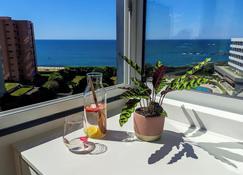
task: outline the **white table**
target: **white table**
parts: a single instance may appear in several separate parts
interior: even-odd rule
[[[159,174],[168,175],[205,175],[218,174],[222,175],[243,174],[243,144],[237,140],[219,135],[209,132],[201,132],[194,128],[188,128],[186,125],[167,119],[165,125],[165,130],[160,141],[153,143],[143,142],[139,141],[127,142],[121,141],[127,136],[126,131],[133,131],[132,126],[132,120],[122,128],[118,124],[118,115],[108,119],[108,132],[107,140],[91,140],[106,145],[108,149],[105,153],[96,155],[80,155],[72,153],[66,148],[61,137],[34,146],[20,152],[22,159],[26,161],[31,168],[35,170],[37,174],[50,175],[108,175],[124,175],[128,174],[147,175],[155,175]]]

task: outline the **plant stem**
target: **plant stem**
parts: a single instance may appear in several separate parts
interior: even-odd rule
[[[159,103],[161,106],[163,104],[163,100],[164,100],[166,94],[164,94]]]
[[[155,89],[153,88],[152,97],[153,103],[155,100]]]
[[[149,96],[148,94],[149,98],[147,101],[147,104],[149,104],[149,100],[152,101],[150,94]],[[147,87],[149,87],[148,84],[147,79],[145,82]]]
[[[142,102],[145,108],[146,105],[144,99],[142,99]]]
[[[162,98],[159,103],[161,106],[163,103],[163,101],[167,93],[168,93],[172,90],[166,88],[166,91],[164,95],[160,97],[162,97]]]
[[[163,95],[161,95],[159,101],[159,105],[161,102],[161,100]]]

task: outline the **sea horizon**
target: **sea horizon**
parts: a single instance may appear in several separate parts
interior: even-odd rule
[[[56,67],[75,66],[112,66],[116,67],[116,40],[112,39],[94,39],[90,40],[84,39],[36,39],[37,66],[44,66],[50,67],[54,66]],[[147,39],[145,45],[145,63],[154,64],[159,58],[165,65],[172,66],[181,66],[185,65],[194,64],[206,58],[204,57],[211,57],[213,62],[224,61],[228,61],[228,56],[230,43],[230,39],[155,39]]]
[[[75,40],[73,41],[78,40],[84,41],[82,40],[86,41],[90,41],[88,40],[94,41],[98,40],[99,42],[99,40],[103,41],[104,40],[104,41],[108,40],[108,41],[110,40],[115,41],[116,39],[35,39],[36,41],[41,40],[58,40],[56,41],[61,40],[66,40],[70,41]],[[218,38],[209,38],[193,39],[175,39],[171,38],[173,39],[145,39],[148,40],[231,40],[231,38],[222,39]],[[237,37],[232,37],[235,38],[239,38]]]

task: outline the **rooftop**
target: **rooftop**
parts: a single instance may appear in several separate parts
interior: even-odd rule
[[[222,73],[226,74],[230,77],[236,81],[241,81],[239,82],[243,81],[243,73],[235,69],[230,67],[231,66],[215,66],[215,68],[217,71],[221,71]]]
[[[231,38],[231,41],[243,41],[243,38]]]

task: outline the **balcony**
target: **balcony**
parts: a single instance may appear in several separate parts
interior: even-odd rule
[[[243,60],[241,59],[230,56],[229,55],[229,59],[232,60],[236,61],[243,64]]]
[[[232,62],[228,62],[229,65],[239,70],[243,71],[243,68],[240,66]]]
[[[241,45],[231,44],[230,47],[233,48],[243,49],[243,45]]]
[[[243,53],[235,51],[230,50],[230,53],[233,54],[243,56]]]

